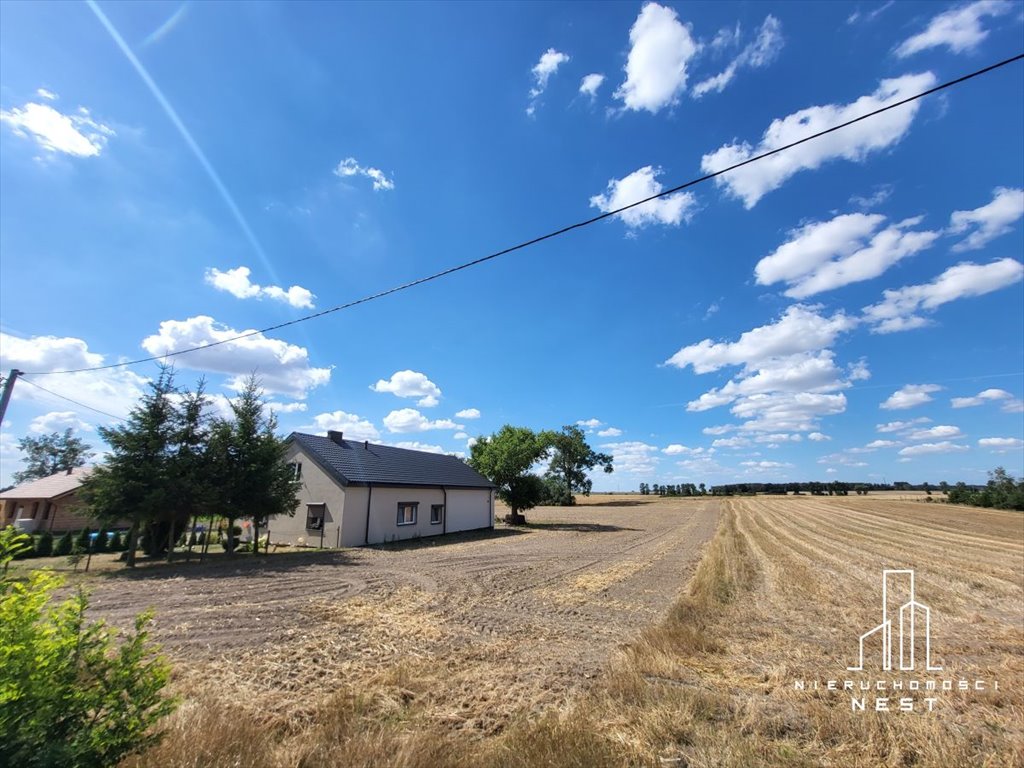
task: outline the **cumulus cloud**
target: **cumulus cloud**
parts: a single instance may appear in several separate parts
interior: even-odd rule
[[[876,425],[876,431],[883,433],[889,433],[900,432],[913,429],[916,425],[930,422],[932,420],[927,417],[920,417],[916,419],[904,421],[894,421],[883,424]]]
[[[951,402],[951,406],[955,409],[980,406],[986,403],[1013,400],[1013,395],[1009,392],[1005,390],[994,388],[990,388],[980,392],[976,395],[971,397],[966,397],[952,398]]]
[[[239,299],[266,297],[286,303],[294,307],[312,309],[314,294],[301,286],[294,285],[286,290],[278,286],[261,286],[250,281],[251,270],[247,267],[242,266],[224,271],[214,268],[206,269],[205,281],[216,289],[227,292]]]
[[[1013,10],[1013,4],[1002,0],[980,0],[973,3],[946,11],[932,18],[925,29],[902,42],[895,51],[898,57],[905,58],[921,51],[936,47],[943,46],[955,53],[972,52],[988,35],[988,30],[983,27],[982,20],[987,17],[997,17]]]
[[[871,154],[893,146],[907,134],[921,104],[917,101],[883,113],[869,121],[861,122],[717,177],[716,184],[742,201],[749,210],[767,193],[777,188],[800,171],[816,169],[826,162],[838,159],[861,162]],[[725,145],[703,157],[702,168],[705,173],[715,172],[911,96],[931,87],[937,82],[933,73],[925,72],[882,81],[875,91],[848,104],[813,106],[773,121],[756,145],[745,142]]]
[[[444,454],[449,453],[440,446],[432,444],[427,444],[416,441],[401,441],[397,442],[390,442],[384,444],[394,447],[431,453],[440,454]],[[457,451],[455,455],[461,455]]]
[[[368,178],[372,181],[372,188],[376,191],[389,191],[394,189],[394,181],[386,176],[384,172],[377,168],[366,166],[361,166],[355,158],[349,157],[341,161],[335,169],[334,174],[342,178],[347,178],[357,176]]]
[[[1004,453],[1012,451],[1017,452],[1024,448],[1024,441],[1018,438],[994,437],[978,439],[978,447],[987,448],[996,453]]]
[[[459,431],[464,430],[464,426],[456,423],[449,419],[429,420],[416,409],[404,408],[389,413],[383,420],[384,424],[391,433],[403,433],[420,432],[434,430],[452,430]]]
[[[966,238],[953,246],[952,250],[958,252],[979,249],[992,240],[1011,231],[1013,224],[1024,216],[1024,189],[997,187],[993,192],[993,201],[977,209],[966,211],[956,211],[951,214],[949,232],[955,234],[960,234],[972,230]]]
[[[647,165],[620,179],[609,180],[605,193],[590,197],[590,205],[606,213],[658,194],[665,188],[657,179],[663,169]],[[696,204],[696,198],[692,193],[683,191],[650,201],[616,214],[629,228],[641,228],[649,224],[662,224],[676,226],[692,217],[692,210]]]
[[[600,87],[603,83],[606,77],[602,74],[593,73],[585,76],[581,81],[579,89],[580,94],[588,96],[592,99],[596,98],[597,92]]]
[[[329,431],[341,431],[345,438],[357,441],[362,440],[378,440],[381,436],[376,427],[368,420],[357,415],[348,413],[342,410],[337,410],[332,412],[327,412],[316,415],[313,420],[313,424],[318,431],[325,434]]]
[[[103,151],[110,137],[117,135],[112,128],[92,119],[88,110],[82,106],[74,113],[62,113],[49,104],[29,102],[21,107],[14,107],[9,111],[0,109],[0,122],[7,124],[16,136],[32,140],[45,151],[52,153],[61,153],[77,157],[96,157]],[[47,91],[45,97],[41,88],[39,95],[48,100],[55,95]]]
[[[746,447],[752,444],[751,443],[750,439],[745,437],[737,436],[738,437],[724,438],[720,438],[713,441],[712,446],[715,448],[733,448]]]
[[[761,259],[755,267],[756,282],[764,286],[785,281],[789,286],[784,295],[798,299],[876,277],[904,258],[928,248],[940,237],[941,232],[911,230],[922,220],[915,217],[880,228],[885,219],[881,214],[842,214],[826,222],[812,222],[790,232],[788,240],[771,254]]]
[[[43,336],[26,338],[0,332],[0,370],[7,371],[13,368],[28,372],[42,372],[63,371],[100,366],[106,362],[104,356],[91,351],[84,340],[72,337]],[[41,383],[48,389],[77,401],[91,408],[120,417],[124,417],[144,393],[148,379],[126,368],[61,375]],[[18,385],[12,395],[15,400],[31,401],[51,410],[68,410],[68,402],[35,387]],[[93,414],[78,414],[94,420],[98,417]]]
[[[248,377],[254,371],[266,391],[303,399],[311,389],[325,384],[330,380],[331,368],[316,368],[310,364],[308,352],[305,348],[272,338],[252,330],[240,331],[216,322],[212,317],[201,315],[181,320],[169,320],[161,322],[157,333],[147,337],[142,342],[143,348],[152,355],[159,356],[181,349],[199,347],[197,351],[174,358],[175,366],[230,375],[228,386],[239,391]],[[246,337],[229,342],[225,340],[241,335]]]
[[[900,456],[909,457],[937,454],[963,452],[970,449],[966,446],[947,441],[943,441],[938,443],[924,443],[917,445],[905,447],[898,452]]]
[[[882,448],[896,447],[902,444],[898,442],[890,440],[877,439],[869,443],[865,446],[865,449],[870,450],[876,450]]]
[[[840,312],[829,317],[822,314],[819,306],[791,305],[776,322],[744,332],[736,342],[717,342],[707,339],[682,348],[666,361],[667,365],[683,368],[689,365],[699,374],[715,371],[725,366],[744,365],[751,367],[771,359],[820,350],[831,345],[840,334],[856,326],[857,321]]]
[[[593,430],[600,426],[604,426],[604,422],[601,421],[595,418],[584,420],[578,420],[575,425]]]
[[[455,415],[456,418],[467,419],[479,419],[481,416],[481,412],[475,408],[469,408],[458,411]]]
[[[764,21],[758,31],[756,38],[735,57],[722,72],[697,84],[692,90],[693,98],[699,98],[710,92],[721,92],[734,78],[739,70],[746,68],[761,68],[767,66],[778,56],[784,44],[780,21],[770,14]],[[719,39],[717,35],[712,44],[713,48]]]
[[[623,434],[623,430],[613,427],[609,427],[598,431],[597,434],[600,437],[608,438],[609,437],[618,437]]]
[[[880,408],[888,410],[900,410],[912,408],[932,401],[931,393],[940,391],[943,387],[932,384],[908,384],[895,392],[881,404]]]
[[[645,110],[653,114],[668,106],[676,104],[679,96],[685,89],[688,76],[687,67],[689,62],[698,52],[699,46],[692,36],[689,26],[680,22],[675,11],[650,1],[642,9],[629,32],[631,47],[625,67],[626,79],[615,92],[614,97],[623,102],[624,109],[635,111]]]
[[[807,435],[809,440],[817,442],[828,441],[832,439],[831,437],[820,432],[812,432]]]
[[[53,411],[37,417],[32,420],[29,426],[29,431],[38,434],[48,434],[54,432],[62,432],[69,428],[80,432],[93,431],[93,426],[79,418],[75,411]]]
[[[657,455],[658,447],[637,441],[601,444],[601,448],[609,450],[613,457],[613,464],[617,473],[650,475],[655,472],[660,459]]]
[[[962,298],[985,295],[1018,282],[1024,277],[1024,266],[1012,258],[1004,258],[985,265],[963,262],[947,269],[930,283],[908,286],[895,290],[884,290],[882,302],[863,308],[864,317],[872,326],[872,333],[885,334],[922,327],[929,324],[929,319],[918,313],[922,311],[932,311],[949,302]]]
[[[964,436],[958,427],[951,425],[937,425],[931,428],[913,431],[908,435],[908,439],[914,442],[947,438],[956,438]]]
[[[531,70],[534,80],[534,85],[529,92],[530,102],[526,110],[528,115],[534,115],[539,97],[543,94],[547,87],[549,79],[555,74],[560,66],[571,59],[568,55],[553,48],[549,48],[546,52],[542,54],[538,62]]]
[[[442,394],[440,388],[423,373],[406,369],[408,370],[396,371],[389,380],[380,380],[369,388],[374,391],[381,393],[391,393],[399,397],[405,398],[416,397],[421,398],[417,404],[421,407],[433,407],[437,405]]]

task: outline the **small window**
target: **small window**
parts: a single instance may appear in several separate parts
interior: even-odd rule
[[[418,502],[399,502],[398,506],[397,525],[414,525],[417,519]]]
[[[325,509],[326,505],[322,503],[316,504],[307,504],[307,513],[306,530],[312,530],[319,531],[323,529],[325,517]]]
[[[51,510],[53,506],[51,502],[46,502],[46,506],[45,504],[42,520],[46,520],[49,518]]]
[[[31,512],[30,519],[35,519],[39,509],[40,503],[37,501],[33,503]]]
[[[439,504],[431,505],[431,511],[430,524],[440,524],[442,521],[444,513],[444,505]]]
[[[291,469],[292,475],[292,481],[300,481],[302,477],[302,464],[299,462],[292,462],[287,465]]]

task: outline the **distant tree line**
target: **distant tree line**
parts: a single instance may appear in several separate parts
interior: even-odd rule
[[[704,483],[700,483],[699,486],[692,483],[663,485],[655,484],[640,483],[639,489],[640,495],[677,496],[689,497],[694,496],[703,496],[707,494],[707,490]]]
[[[947,498],[950,503],[970,505],[991,508],[1024,511],[1024,480],[1015,478],[1007,473],[1004,468],[998,467],[989,473],[989,482],[984,486],[978,487],[959,482],[947,491]]]
[[[491,436],[481,436],[472,447],[468,463],[497,486],[497,497],[511,508],[507,521],[514,524],[525,524],[524,512],[539,505],[572,506],[575,502],[575,494],[589,495],[593,485],[587,473],[599,466],[606,474],[613,471],[612,456],[597,452],[587,443],[584,431],[577,426],[565,426],[559,431],[534,431],[528,428],[506,425]],[[547,463],[542,475],[535,472],[534,468]]]

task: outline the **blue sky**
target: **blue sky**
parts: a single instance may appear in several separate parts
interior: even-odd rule
[[[604,3],[598,4],[2,3],[0,17],[0,367],[40,372],[104,365],[198,345],[301,317],[458,264],[659,191],[1021,52],[1024,3]],[[355,438],[455,452],[506,423],[542,429],[580,422],[616,461],[615,474],[595,477],[596,490],[634,489],[641,483],[813,480],[982,481],[993,466],[1024,470],[1024,234],[1024,64],[1017,64],[593,226],[376,302],[174,360],[182,385],[205,375],[220,410],[242,376],[254,370],[262,377],[285,432],[338,429]],[[71,426],[100,450],[95,428],[112,418],[19,382],[2,431],[3,485],[18,467],[17,439]],[[156,368],[150,364],[99,372],[25,377],[107,415],[124,416]]]

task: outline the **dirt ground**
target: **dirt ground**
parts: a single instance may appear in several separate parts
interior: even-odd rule
[[[125,628],[139,610],[155,609],[153,634],[175,666],[177,685],[188,693],[215,691],[275,723],[301,728],[323,701],[340,689],[390,692],[397,699],[417,695],[433,719],[450,727],[495,732],[515,715],[562,703],[600,671],[612,652],[644,627],[658,621],[680,593],[719,520],[719,501],[711,499],[667,500],[595,496],[574,508],[539,508],[528,513],[529,526],[409,543],[331,552],[282,555],[198,565],[193,563],[110,573],[90,581],[93,614]]]

